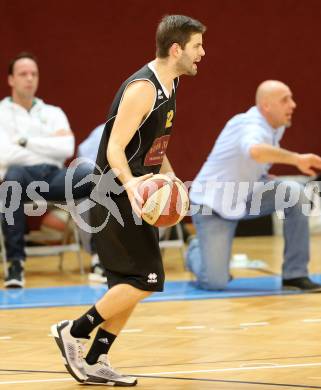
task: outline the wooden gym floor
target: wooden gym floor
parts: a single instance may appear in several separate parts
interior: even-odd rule
[[[299,295],[165,302],[141,303],[112,348],[111,359],[114,366],[122,372],[139,376],[138,389],[196,389],[248,390],[265,389],[321,389],[321,294],[303,294]],[[63,319],[72,319],[83,313],[86,306],[32,309],[0,310],[0,389],[76,389],[80,387],[65,371],[56,346],[49,334],[49,325]],[[27,265],[27,287],[38,287],[87,284],[87,276],[79,276],[74,255],[70,253],[65,262],[65,270],[62,274],[57,268],[58,261],[54,258],[29,259]],[[236,238],[233,253],[246,253],[252,259],[263,259],[268,263],[271,271],[279,273],[282,255],[282,239],[278,237]],[[167,250],[165,257],[165,265],[168,280],[187,279],[191,276],[184,270],[177,250]],[[311,248],[312,254],[311,272],[321,273],[321,236],[313,236]],[[238,270],[232,273],[240,277],[263,276],[260,271]],[[87,255],[86,262],[88,268],[89,260]]]

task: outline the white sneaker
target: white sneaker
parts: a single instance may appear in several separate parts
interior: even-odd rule
[[[92,256],[91,263],[91,269],[88,278],[90,282],[99,283],[107,283],[107,278],[105,270],[103,268],[100,263],[99,258],[97,254],[96,254]]]
[[[60,350],[62,354],[63,359],[65,366],[70,374],[79,382],[84,382],[87,378],[87,376],[84,367],[84,360],[83,356],[85,351],[85,344],[89,339],[84,339],[76,338],[71,335],[70,330],[74,322],[66,320],[59,323],[51,326],[51,331]]]
[[[114,370],[111,366],[108,359],[107,355],[100,355],[100,356],[96,364],[90,366],[85,360],[84,365],[85,371],[88,378],[84,383],[85,384],[99,385],[114,386],[123,386],[121,387],[130,386],[135,386],[137,383],[137,378],[123,375]]]

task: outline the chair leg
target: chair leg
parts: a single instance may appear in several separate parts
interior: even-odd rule
[[[84,272],[84,267],[83,260],[81,252],[80,237],[79,232],[77,228],[77,227],[71,217],[72,228],[75,242],[78,248],[76,252],[76,255],[78,260],[80,272],[81,276],[82,275],[86,272]]]
[[[1,214],[0,221],[0,251],[3,263],[3,267],[5,279],[8,275],[8,265],[6,252],[4,236],[2,226],[2,220],[3,216]]]
[[[64,257],[63,253],[60,253],[59,256],[59,267],[58,265],[59,271],[61,271],[62,273],[63,269],[63,265]]]
[[[178,239],[179,239],[181,244],[179,248],[183,262],[183,267],[186,271],[185,256],[186,249],[185,247],[183,231],[181,224],[176,224],[175,227]]]
[[[84,267],[82,255],[80,250],[76,252],[77,257],[79,265],[80,273],[82,276],[85,272],[84,271]]]

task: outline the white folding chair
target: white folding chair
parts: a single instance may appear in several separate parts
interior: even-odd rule
[[[184,265],[184,269],[185,267],[185,260],[184,262],[185,254],[185,246],[182,227],[179,223],[177,225],[170,227],[166,228],[161,240],[160,239],[159,245],[161,249],[162,253],[164,253],[165,249],[170,248],[177,248],[180,252]],[[177,238],[175,239],[170,239],[171,233],[173,229],[175,230]]]
[[[75,252],[79,265],[80,273],[84,275],[84,267],[78,230],[76,225],[73,220],[69,212],[62,239],[61,244],[49,245],[30,246],[26,245],[25,248],[26,256],[44,257],[45,256],[59,256],[59,269],[62,270],[63,266],[64,256],[66,252]],[[0,228],[0,253],[3,263],[5,276],[7,276],[8,270],[7,271],[8,264],[5,246],[5,239],[2,227],[2,221],[3,215],[1,215]],[[56,204],[65,204],[64,202],[58,201],[57,202],[51,201],[46,201],[46,203],[39,201],[35,202],[27,202],[26,204],[27,208],[33,209],[35,207],[52,207]],[[70,237],[70,231],[73,237],[73,242],[69,243],[68,240]],[[28,235],[25,235],[26,243],[28,240]]]

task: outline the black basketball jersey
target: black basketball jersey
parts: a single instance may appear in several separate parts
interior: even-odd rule
[[[167,97],[163,88],[156,75],[149,65],[147,64],[131,76],[122,84],[115,97],[111,107],[101,140],[96,161],[97,165],[100,169],[104,173],[110,169],[107,159],[106,154],[107,147],[111,131],[121,102],[126,89],[132,82],[140,80],[148,80],[154,85],[156,96],[153,107],[149,115],[145,118],[124,151],[131,171],[134,176],[138,176],[150,173],[158,173],[161,167],[164,155],[165,155],[176,111],[176,91],[178,83],[178,77],[174,81],[171,96]],[[99,174],[97,167],[95,173]]]
[[[156,75],[149,65],[145,65],[123,83],[116,95],[111,107],[100,144],[97,158],[95,174],[100,176],[96,186],[94,199],[99,202],[91,209],[91,221],[94,227],[100,227],[98,233],[94,235],[96,248],[101,262],[106,269],[109,287],[119,283],[126,283],[143,290],[154,291],[162,291],[164,280],[164,271],[158,241],[158,229],[148,224],[143,220],[136,220],[126,192],[115,177],[109,166],[106,155],[107,148],[112,128],[121,102],[127,87],[137,80],[148,80],[155,86],[155,102],[150,112],[139,127],[125,149],[125,154],[133,176],[139,176],[149,173],[158,173],[161,167],[168,143],[175,115],[175,102],[178,79],[174,80],[171,97],[167,97],[163,88]],[[150,274],[157,276],[157,282],[152,284],[147,280]],[[115,180],[118,186],[113,186]]]

